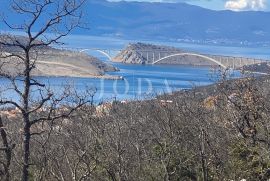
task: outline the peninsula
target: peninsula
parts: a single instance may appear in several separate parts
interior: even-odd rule
[[[42,46],[34,50],[33,54],[32,61],[35,61],[35,66],[33,70],[33,76],[52,76],[79,77],[95,78],[114,79],[119,79],[122,77],[107,75],[106,72],[111,72],[118,71],[117,68],[109,64],[105,63],[98,59],[85,53],[78,52],[66,50],[62,50],[58,49],[48,46]],[[0,48],[0,52],[1,70],[8,74],[17,74],[23,70],[23,65],[21,61],[15,56],[10,55],[18,55],[23,54],[22,50],[18,47],[9,45],[9,46],[3,44]],[[8,42],[8,36],[3,34],[0,38],[0,42]],[[25,42],[26,38],[22,36],[16,36],[16,40],[20,42]]]

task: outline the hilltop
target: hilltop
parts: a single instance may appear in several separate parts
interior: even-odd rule
[[[153,53],[155,53],[155,56],[159,56],[159,53],[167,53],[184,52],[184,51],[173,47],[157,45],[141,43],[140,42],[138,43],[134,43],[128,44],[126,48],[124,49],[117,55],[113,59],[113,61],[118,62],[136,64],[149,64],[153,57]],[[159,57],[154,57],[157,58]]]

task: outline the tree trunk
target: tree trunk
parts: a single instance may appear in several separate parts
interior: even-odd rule
[[[25,70],[24,74],[25,78],[24,83],[23,105],[23,111],[24,131],[23,150],[23,164],[22,177],[22,181],[28,181],[29,175],[29,166],[30,148],[30,141],[31,135],[30,131],[31,125],[28,112],[29,108],[29,97],[31,84],[30,83],[30,71],[31,73],[30,64],[30,59],[29,52],[30,54],[30,49],[27,47],[25,50],[26,59],[25,62]]]
[[[208,181],[208,176],[205,158],[205,146],[204,144],[205,134],[203,129],[201,129],[201,149],[200,147],[201,151],[201,160],[203,175],[203,181]]]
[[[29,175],[29,165],[30,149],[30,136],[31,138],[30,131],[30,124],[28,120],[28,123],[25,123],[24,130],[24,139],[23,144],[24,154],[23,152],[24,156],[23,165],[22,177],[22,181],[28,181]]]

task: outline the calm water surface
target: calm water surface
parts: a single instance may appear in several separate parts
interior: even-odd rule
[[[123,100],[124,99],[140,99],[154,96],[158,94],[166,92],[166,93],[182,89],[188,89],[197,86],[207,85],[215,83],[217,74],[209,67],[196,67],[186,66],[164,65],[132,65],[117,63],[110,63],[112,64],[120,69],[120,72],[113,72],[108,74],[124,76],[125,80],[105,80],[101,79],[79,78],[54,77],[50,78],[46,77],[37,77],[40,81],[50,85],[51,89],[57,92],[63,89],[64,86],[68,84],[73,84],[79,92],[83,92],[86,88],[95,88],[97,91],[95,95],[95,101],[103,101],[115,99]],[[267,59],[270,55],[268,48],[262,47],[253,48],[227,47],[203,45],[199,45],[170,42],[147,42],[150,43],[161,44],[204,53],[239,56],[260,58]],[[136,42],[131,40],[124,40],[113,38],[108,38],[85,36],[72,36],[65,40],[68,46],[75,48],[79,47],[84,48],[118,49],[122,49],[130,42]],[[107,58],[93,51],[88,51],[88,53],[97,57],[107,62]],[[6,96],[16,99],[16,94],[9,92]],[[232,78],[241,76],[239,72],[232,72]],[[5,80],[1,80],[2,87],[6,87],[9,83]]]
[[[131,65],[116,63],[112,64],[120,69],[120,72],[114,72],[109,74],[116,75],[120,75],[124,77],[124,80],[108,80],[100,79],[78,78],[54,77],[55,78],[39,77],[38,80],[50,86],[53,91],[57,92],[61,92],[64,86],[70,84],[74,85],[79,92],[83,92],[88,88],[95,89],[96,93],[94,97],[95,101],[99,102],[102,101],[110,101],[114,99],[121,100],[125,100],[153,98],[155,96],[159,94],[168,93],[183,89],[189,89],[196,86],[208,85],[214,83],[217,79],[217,72],[208,67],[193,67],[189,66],[161,65]],[[232,72],[231,74],[232,78],[241,76],[239,72]]]

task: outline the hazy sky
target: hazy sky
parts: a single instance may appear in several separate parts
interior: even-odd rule
[[[156,2],[186,2],[190,4],[198,5],[206,8],[218,10],[225,9],[234,10],[234,11],[253,10],[255,11],[260,10],[265,10],[269,11],[270,9],[269,5],[267,4],[270,4],[270,0],[125,0],[128,1],[137,1]],[[111,1],[120,1],[118,0],[108,0]]]

